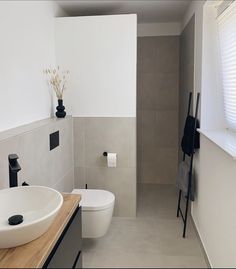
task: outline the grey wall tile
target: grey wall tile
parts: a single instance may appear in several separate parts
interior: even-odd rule
[[[143,164],[142,163],[141,174],[141,182],[144,183],[171,184],[174,184],[176,178],[177,170],[177,162],[178,156],[176,148],[160,148],[150,147],[150,149],[146,148],[142,154],[141,160]]]
[[[173,73],[162,73],[154,72],[152,73],[140,73],[138,80],[138,109],[141,110],[176,110],[178,109],[179,81],[179,72]]]
[[[194,50],[195,20],[194,15],[183,31],[180,37],[180,74],[179,89],[180,87],[179,96],[179,144],[180,146],[182,136],[188,107],[189,92],[193,92],[194,84]],[[182,159],[182,151],[179,146],[179,161],[183,160]],[[191,107],[191,114],[193,111],[193,107]]]
[[[140,124],[138,128],[140,141],[141,143],[137,146],[141,151],[138,153],[142,152],[142,148],[149,145],[153,146],[166,147],[176,147],[177,149],[178,143],[178,111],[172,110],[146,110],[142,112],[140,118]]]
[[[161,147],[173,147],[177,148],[178,146],[178,111],[164,110],[162,111],[157,111],[156,114],[156,127],[155,125],[156,133],[156,143]]]
[[[167,184],[175,182],[177,171],[177,163],[178,141],[179,131],[178,133],[179,107],[179,37],[168,36],[166,37],[142,37],[138,38],[138,96],[137,100],[138,108],[137,114],[138,118],[137,126],[138,130],[138,181],[142,182]]]
[[[138,81],[137,85],[138,89],[138,96],[139,96],[138,100],[140,101],[139,104],[138,108],[144,110],[153,110],[157,109],[158,105],[158,98],[157,100],[158,91],[161,87],[162,79],[156,72],[144,73],[141,72],[138,76]]]
[[[138,40],[138,73],[150,73],[150,70],[154,70],[157,72],[167,73],[172,72],[179,72],[179,36],[162,36],[160,37],[139,37]],[[146,53],[139,53],[144,52]]]
[[[177,72],[175,73],[164,73],[159,75],[160,81],[160,86],[157,90],[157,95],[156,97],[157,101],[157,105],[156,109],[159,110],[178,110],[178,106],[179,88],[179,73]]]
[[[138,47],[138,54],[137,61],[138,63],[137,68],[138,74],[143,73],[149,73],[150,70],[157,70],[159,66],[157,48],[158,41],[156,37],[139,37],[138,40],[137,49]],[[141,51],[145,51],[145,54],[139,52]]]
[[[179,36],[167,36],[163,37],[160,37],[158,40],[157,54],[158,60],[158,69],[157,71],[164,73],[179,72]]]
[[[155,144],[156,140],[156,129],[157,131],[156,124],[156,111],[154,110],[145,110],[141,112],[139,117],[138,134],[138,148],[141,149],[143,144],[144,145]],[[138,164],[141,165],[142,165],[142,163]]]

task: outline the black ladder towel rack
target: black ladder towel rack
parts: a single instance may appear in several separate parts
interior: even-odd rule
[[[192,149],[190,157],[190,166],[188,176],[188,189],[186,199],[186,203],[185,212],[182,211],[181,206],[181,199],[183,194],[181,189],[180,191],[179,189],[178,207],[177,210],[177,216],[178,218],[180,214],[184,224],[183,233],[183,238],[187,237],[186,236],[186,230],[188,217],[188,213],[190,198],[190,197],[192,189],[191,183],[192,185],[193,169],[193,164],[195,145],[195,137],[197,130],[197,124],[198,120],[197,120],[199,104],[200,97],[200,93],[198,93],[197,96],[196,106],[195,113],[194,129],[193,136],[192,145],[191,143]],[[187,118],[190,114],[190,112],[192,100],[192,92],[190,92],[189,95],[189,100],[188,107]],[[183,153],[183,160],[184,162],[186,158],[186,154],[184,151]]]

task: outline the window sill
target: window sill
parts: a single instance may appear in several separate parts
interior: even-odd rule
[[[227,153],[235,160],[236,160],[236,133],[233,132],[228,130],[208,130],[198,129],[198,132],[206,137],[213,142]]]

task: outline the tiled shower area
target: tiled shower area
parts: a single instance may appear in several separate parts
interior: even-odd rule
[[[177,172],[178,152],[178,118],[179,74],[179,36],[159,36],[157,37],[138,37],[138,44],[137,95],[138,102],[137,104],[138,138],[138,183],[170,184],[174,184]]]

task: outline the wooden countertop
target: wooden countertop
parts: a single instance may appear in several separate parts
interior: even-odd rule
[[[43,235],[37,239],[29,243],[15,248],[5,249],[0,249],[0,268],[41,268],[44,264],[56,243],[63,231],[74,212],[78,206],[82,196],[75,194],[63,194],[64,201],[62,207],[48,231]]]

